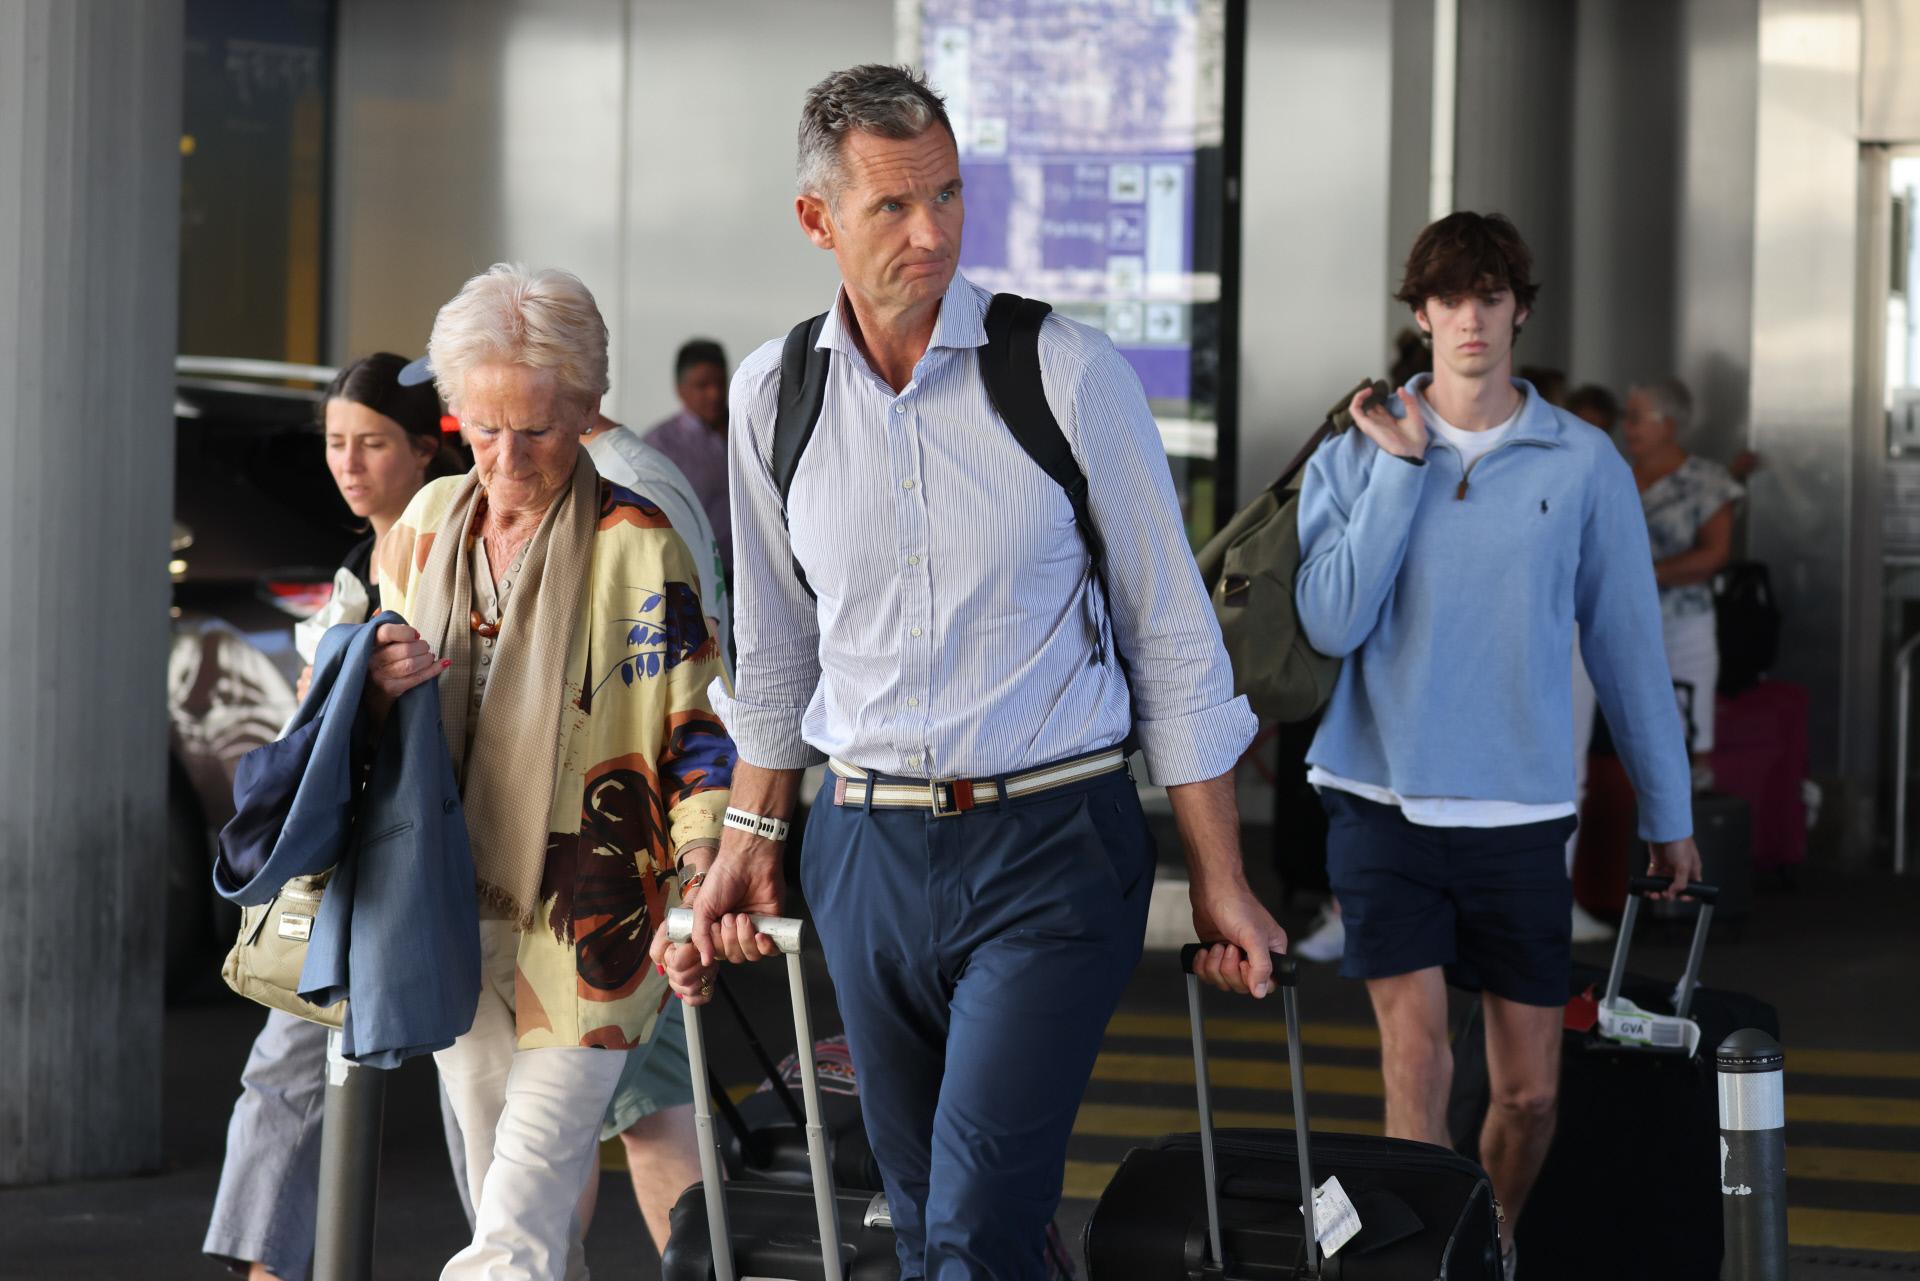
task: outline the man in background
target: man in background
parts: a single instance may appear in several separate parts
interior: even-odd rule
[[[719,544],[726,578],[730,586],[733,575],[732,534],[728,493],[727,429],[728,415],[728,377],[726,356],[720,344],[709,339],[697,338],[685,342],[677,352],[674,368],[676,390],[682,409],[648,430],[643,441],[672,460],[694,488]]]

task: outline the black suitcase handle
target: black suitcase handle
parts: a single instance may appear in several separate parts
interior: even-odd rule
[[[1684,886],[1683,894],[1699,901],[1700,907],[1684,970],[1676,989],[1675,1012],[1679,1018],[1688,1018],[1698,981],[1710,924],[1719,890],[1716,885],[1695,881]],[[1617,999],[1626,968],[1630,945],[1643,896],[1668,891],[1673,884],[1670,878],[1642,874],[1629,876],[1628,894],[1602,1003],[1610,1008]]]
[[[1281,995],[1287,1031],[1287,1052],[1304,1226],[1305,1278],[1319,1277],[1320,1259],[1315,1215],[1309,1125],[1297,1001],[1298,969],[1295,959],[1283,953],[1269,953],[1274,965],[1274,981]],[[1195,958],[1214,943],[1194,943],[1182,948],[1180,958],[1186,981],[1194,1057],[1196,1087],[1212,1267],[1223,1273],[1226,1263],[1219,1205],[1219,1183],[1214,1143],[1214,1127],[1201,1001],[1202,983],[1191,971]]]
[[[771,938],[785,955],[801,1076],[807,1146],[822,1252],[824,1281],[842,1281],[845,1274],[840,1248],[838,1215],[820,1098],[814,1041],[801,957],[811,945],[798,919],[756,916],[751,919],[758,930]],[[685,1007],[685,1026],[697,1132],[715,1281],[737,1281],[719,1156],[712,1125],[713,1098],[699,1006]],[[666,925],[669,940],[678,943],[691,941],[692,911],[679,906],[668,911]]]
[[[1273,967],[1273,981],[1280,987],[1297,987],[1298,966],[1296,960],[1286,953],[1270,952],[1269,956]],[[1192,943],[1184,946],[1180,952],[1181,970],[1190,976],[1193,972],[1193,965],[1200,953],[1217,944]]]
[[[1629,878],[1628,891],[1635,895],[1649,895],[1667,892],[1672,886],[1672,878],[1648,875],[1634,875]],[[1687,883],[1681,890],[1682,896],[1708,903],[1716,903],[1720,887],[1708,883],[1696,881]]]

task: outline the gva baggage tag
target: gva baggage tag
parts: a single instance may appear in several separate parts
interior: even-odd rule
[[[1597,1012],[1601,1036],[1620,1044],[1641,1046],[1678,1053],[1682,1051],[1690,1058],[1697,1050],[1700,1038],[1699,1026],[1693,1020],[1645,1011],[1624,997],[1619,997],[1610,1005],[1602,1004]]]
[[[1356,1209],[1336,1177],[1330,1177],[1314,1194],[1314,1219],[1317,1239],[1324,1255],[1331,1257],[1360,1231],[1361,1223]]]

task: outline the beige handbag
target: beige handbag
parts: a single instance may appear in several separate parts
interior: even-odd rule
[[[345,999],[323,1008],[301,999],[297,993],[311,935],[330,871],[316,875],[292,878],[267,904],[243,908],[238,936],[222,967],[222,977],[231,989],[249,1000],[337,1030],[343,1026],[348,1003]]]

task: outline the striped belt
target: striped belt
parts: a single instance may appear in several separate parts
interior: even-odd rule
[[[1125,751],[1115,748],[995,780],[951,779],[873,781],[867,771],[835,758],[828,763],[835,776],[834,803],[839,806],[867,806],[870,788],[872,807],[929,809],[937,817],[949,816],[1004,799],[1013,800],[1127,769]]]

